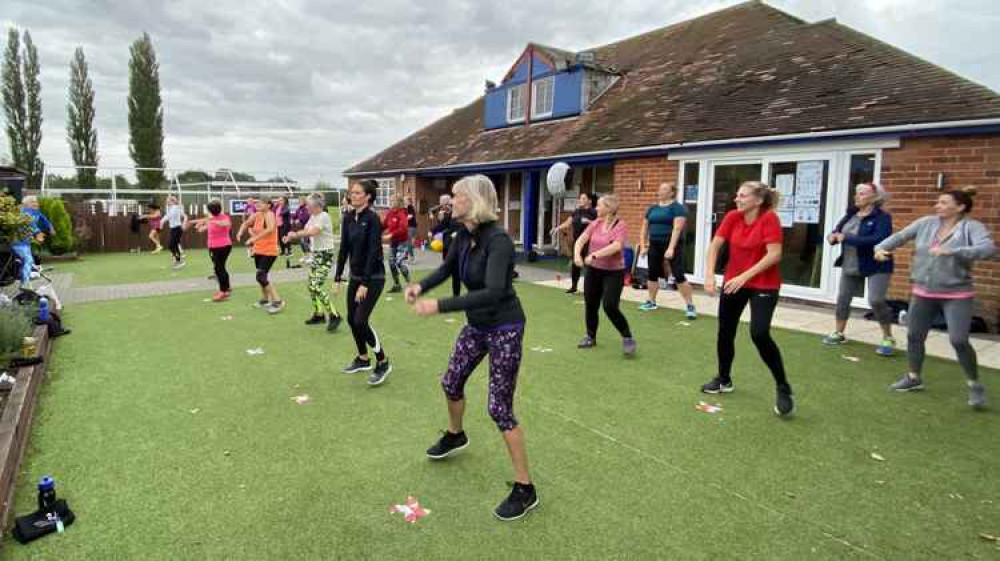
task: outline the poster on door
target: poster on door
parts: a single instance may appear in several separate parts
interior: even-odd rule
[[[815,224],[820,223],[820,214],[823,183],[824,161],[801,161],[797,166],[794,182],[795,188],[793,219],[794,223]]]

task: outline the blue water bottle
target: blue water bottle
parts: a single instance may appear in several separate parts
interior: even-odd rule
[[[43,323],[48,321],[50,316],[49,302],[46,297],[41,297],[39,301],[39,312],[38,317],[39,321]]]
[[[39,512],[51,512],[56,501],[55,480],[50,476],[45,476],[38,482],[38,502]]]

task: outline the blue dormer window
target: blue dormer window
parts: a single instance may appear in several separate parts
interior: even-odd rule
[[[507,107],[506,114],[508,123],[522,122],[524,119],[524,109],[525,101],[524,99],[525,85],[519,85],[511,87],[507,90]]]
[[[533,81],[532,104],[532,119],[544,118],[552,116],[554,103],[554,76],[540,79]]]

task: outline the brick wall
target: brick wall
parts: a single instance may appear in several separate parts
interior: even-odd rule
[[[676,182],[678,178],[678,162],[669,160],[664,156],[658,157],[617,160],[614,166],[614,192],[618,195],[620,202],[619,217],[626,222],[629,236],[629,245],[633,246],[637,245],[639,233],[646,209],[656,202],[658,186],[663,182]]]
[[[893,213],[894,229],[898,230],[919,217],[931,214],[938,194],[937,181],[939,173],[945,173],[945,190],[968,185],[976,186],[978,192],[971,217],[984,223],[991,232],[994,240],[1000,240],[1000,135],[939,137],[904,140],[900,149],[884,150],[883,155],[881,181],[892,197],[886,208]],[[995,333],[1000,323],[1000,261],[980,262],[974,270],[977,294],[977,315],[984,317]],[[892,298],[907,299],[909,292],[910,248],[896,252],[896,270],[890,292]]]

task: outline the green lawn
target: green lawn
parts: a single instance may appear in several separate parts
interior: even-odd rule
[[[525,432],[542,506],[524,520],[501,524],[491,513],[512,475],[503,445],[485,411],[485,377],[481,367],[468,386],[470,448],[448,461],[432,464],[423,455],[447,420],[438,381],[463,318],[417,318],[398,297],[380,304],[373,321],[396,368],[385,386],[369,389],[361,376],[338,373],[355,352],[347,329],[333,335],[301,325],[308,312],[304,287],[282,286],[290,308],[274,318],[249,307],[256,291],[239,289],[230,303],[204,303],[202,293],[79,305],[65,314],[74,334],[58,341],[15,496],[17,514],[33,509],[37,477],[52,473],[79,518],[67,532],[27,546],[5,541],[5,559],[907,559],[997,559],[998,547],[979,539],[979,532],[1000,533],[1000,481],[995,475],[1000,449],[998,412],[970,412],[957,365],[929,358],[926,393],[891,395],[885,387],[905,369],[905,358],[879,359],[870,347],[824,348],[814,335],[778,332],[800,409],[794,419],[781,420],[772,415],[773,385],[743,331],[740,337],[733,394],[720,398],[701,396],[696,389],[713,374],[715,319],[704,318],[685,328],[677,311],[640,314],[625,306],[640,346],[637,359],[625,361],[605,319],[597,349],[577,351],[584,307],[554,289],[518,284],[529,317],[516,411]],[[433,512],[414,527],[387,510],[411,494]],[[713,415],[694,410],[700,400],[724,404],[724,412]],[[996,401],[1000,400],[998,372],[983,373]],[[312,397],[305,406],[290,400],[300,393]],[[260,346],[266,354],[248,357],[246,349]],[[844,353],[862,357],[858,364],[841,358]]]
[[[186,266],[178,271],[171,268],[172,257],[166,249],[155,256],[148,252],[140,253],[122,253],[88,254],[75,261],[51,263],[54,273],[70,273],[74,275],[73,286],[97,286],[164,281],[204,277],[212,273],[212,264],[207,250],[201,249],[187,250],[185,256]],[[227,266],[230,273],[249,273],[254,271],[253,262],[246,256],[246,247],[237,244],[233,250]],[[282,259],[275,266],[276,270],[284,267]],[[294,260],[300,256],[300,251],[296,249]]]

